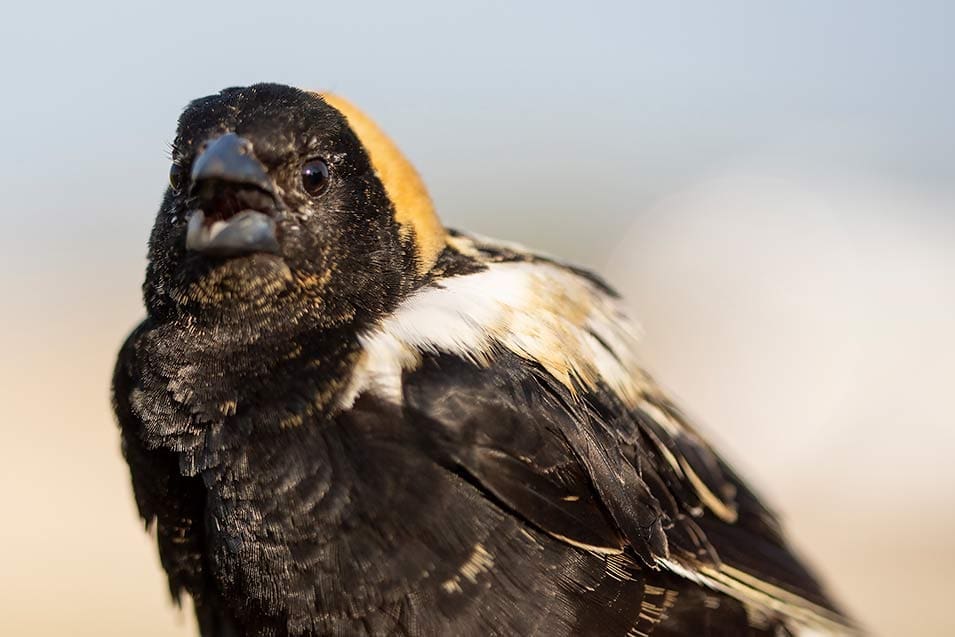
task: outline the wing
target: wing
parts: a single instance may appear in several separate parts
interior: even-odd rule
[[[410,297],[384,323],[364,338],[365,351],[344,404],[368,389],[402,404],[416,416],[423,431],[431,424],[444,463],[465,475],[500,506],[552,537],[585,550],[607,554],[624,551],[647,569],[667,570],[708,589],[732,596],[754,613],[821,628],[833,634],[851,634],[854,628],[785,540],[776,519],[737,475],[713,450],[637,364],[634,329],[611,291],[595,278],[511,246],[501,248],[457,234],[454,245],[460,254],[479,261],[483,270],[442,280]]]
[[[405,415],[419,434],[428,439],[432,455],[449,470],[462,475],[499,506],[551,538],[593,554],[634,560],[630,576],[647,586],[669,591],[670,598],[658,621],[646,627],[646,634],[660,634],[739,635],[784,625],[790,618],[830,629],[837,634],[848,631],[848,623],[782,537],[776,521],[728,467],[696,438],[662,438],[660,427],[646,412],[629,410],[610,392],[580,392],[575,396],[543,370],[513,355],[499,352],[491,365],[478,365],[447,354],[427,356],[403,378]],[[725,519],[705,507],[687,471],[710,483],[710,490],[734,492],[732,520]],[[689,469],[678,474],[674,467],[683,464]],[[634,595],[631,602],[639,607],[642,597]],[[670,405],[659,406],[677,417]]]

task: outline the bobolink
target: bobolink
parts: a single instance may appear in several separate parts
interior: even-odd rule
[[[343,99],[270,84],[230,89],[192,102],[180,118],[168,188],[151,235],[144,293],[147,317],[122,347],[114,377],[114,402],[140,514],[157,532],[160,555],[174,597],[189,593],[204,637],[336,635],[599,635],[662,636],[848,634],[855,631],[784,538],[776,519],[637,364],[633,327],[612,290],[594,275],[522,248],[444,229],[415,170],[373,122]]]

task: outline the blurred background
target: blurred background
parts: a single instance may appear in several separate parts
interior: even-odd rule
[[[194,635],[191,617],[172,608],[152,541],[138,523],[107,395],[116,348],[143,314],[139,295],[147,236],[165,183],[177,115],[189,100],[232,85],[274,81],[341,92],[376,117],[418,164],[448,225],[515,240],[597,269],[624,294],[643,327],[645,363],[781,513],[801,550],[823,571],[837,595],[876,635],[952,635],[955,553],[955,433],[951,406],[955,373],[955,5],[949,2],[753,2],[339,3],[20,3],[6,10],[0,31],[3,72],[0,237],[0,392],[0,632],[4,635]]]

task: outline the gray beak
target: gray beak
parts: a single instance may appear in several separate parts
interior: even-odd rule
[[[195,210],[188,222],[186,242],[186,249],[213,256],[234,256],[254,252],[279,253],[279,246],[276,235],[276,222],[271,216],[254,210],[245,210],[226,220],[218,220],[207,223],[203,210]]]
[[[279,249],[274,214],[278,206],[273,186],[265,168],[254,156],[251,142],[233,133],[228,133],[213,140],[195,160],[191,174],[190,193],[198,200],[198,208],[192,212],[187,225],[186,249],[211,256],[227,257],[259,252],[279,253]]]

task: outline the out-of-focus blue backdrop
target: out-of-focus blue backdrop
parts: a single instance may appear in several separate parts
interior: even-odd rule
[[[138,320],[146,238],[165,183],[176,117],[188,100],[231,86],[267,80],[340,92],[378,119],[419,166],[448,225],[515,240],[596,268],[623,292],[643,326],[646,363],[783,513],[797,542],[855,613],[879,635],[952,634],[950,565],[955,563],[955,436],[949,398],[955,371],[955,82],[954,5],[947,2],[749,2],[454,2],[21,3],[7,9],[0,27],[0,58],[3,64],[0,267],[2,296],[0,473],[4,511],[0,534],[0,633],[22,635],[190,635],[191,620],[171,611],[151,541],[138,528],[106,396],[111,363],[123,335]]]

